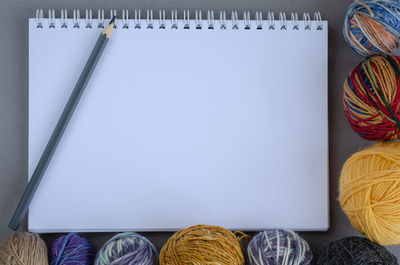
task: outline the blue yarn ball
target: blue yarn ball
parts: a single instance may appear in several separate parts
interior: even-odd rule
[[[125,233],[121,233],[116,235],[106,242],[99,251],[96,256],[95,265],[157,265],[157,252],[153,244],[149,240],[142,236],[138,234],[131,232],[127,232]]]
[[[67,235],[64,235],[55,240],[51,248],[51,265],[92,265],[93,263],[94,254],[92,245],[84,238],[75,233],[71,233]]]
[[[355,51],[364,56],[379,54],[389,54],[399,47],[400,29],[400,4],[399,0],[359,0],[350,5],[346,14],[343,28],[343,32],[345,40]]]
[[[266,264],[271,265],[279,265],[283,264],[288,265],[306,265],[311,264],[313,256],[308,243],[296,233],[290,230],[276,229],[270,229],[259,233],[253,237],[249,244],[247,249],[250,265],[262,265]]]

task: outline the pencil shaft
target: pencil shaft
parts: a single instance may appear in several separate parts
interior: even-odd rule
[[[29,205],[39,185],[48,166],[57,147],[74,112],[89,80],[108,41],[106,34],[101,34],[97,41],[81,74],[59,119],[42,155],[22,196],[11,220],[8,227],[13,230],[17,229],[22,221],[29,207]]]

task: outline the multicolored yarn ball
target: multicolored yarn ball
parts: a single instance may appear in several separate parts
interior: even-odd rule
[[[373,56],[362,62],[352,70],[344,84],[344,109],[347,117],[353,130],[366,140],[395,140],[400,139],[400,57],[396,56]]]
[[[149,240],[142,236],[138,234],[131,232],[127,232],[125,233],[121,233],[116,235],[106,242],[99,251],[96,257],[95,265],[157,265],[157,252],[153,244]]]
[[[275,229],[270,229],[259,233],[253,237],[248,246],[247,251],[250,265],[305,265],[311,264],[313,256],[308,243],[295,232],[289,230]]]
[[[323,248],[317,261],[317,265],[365,265],[369,264],[378,265],[398,265],[397,259],[383,247],[375,243],[370,242],[368,239],[360,237],[348,237],[332,242]]]
[[[51,265],[89,265],[93,264],[94,254],[93,248],[91,244],[84,238],[75,233],[69,233],[71,234],[61,236],[53,242],[51,249]]]
[[[226,229],[217,226],[197,225],[176,232],[166,243],[163,247],[160,253],[159,260],[159,265],[184,265],[203,264],[234,265],[244,265],[245,261],[240,241],[235,235],[235,234]]]
[[[354,154],[345,162],[341,173],[339,185],[339,201],[344,211],[352,224],[359,232],[368,236],[371,241],[384,245],[400,244],[400,142],[392,142],[390,143],[377,143]]]
[[[45,244],[43,240],[36,234],[25,232],[20,233],[16,233],[9,236],[5,241],[1,243],[0,248],[0,265],[48,265],[47,249]]]
[[[355,51],[364,56],[378,54],[386,54],[391,53],[399,46],[400,30],[400,2],[397,0],[355,0],[355,2],[349,6],[345,18],[343,29],[344,37],[346,41]]]

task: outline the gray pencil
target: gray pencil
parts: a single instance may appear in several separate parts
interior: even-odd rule
[[[72,116],[88,82],[109,39],[115,23],[115,17],[113,17],[106,28],[102,32],[97,41],[75,86],[50,138],[40,159],[29,182],[9,224],[8,227],[13,230],[17,230],[27,212],[31,201],[39,185],[55,151]]]

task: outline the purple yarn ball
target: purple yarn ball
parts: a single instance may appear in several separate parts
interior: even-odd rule
[[[247,249],[250,265],[261,265],[265,264],[272,265],[279,265],[283,264],[292,265],[307,265],[311,264],[313,256],[311,251],[307,242],[296,233],[290,230],[276,229],[270,229],[259,233],[253,237],[249,244]]]
[[[89,265],[93,264],[94,254],[93,248],[89,242],[84,238],[75,233],[71,233],[60,237],[54,241],[51,247],[51,265]]]

